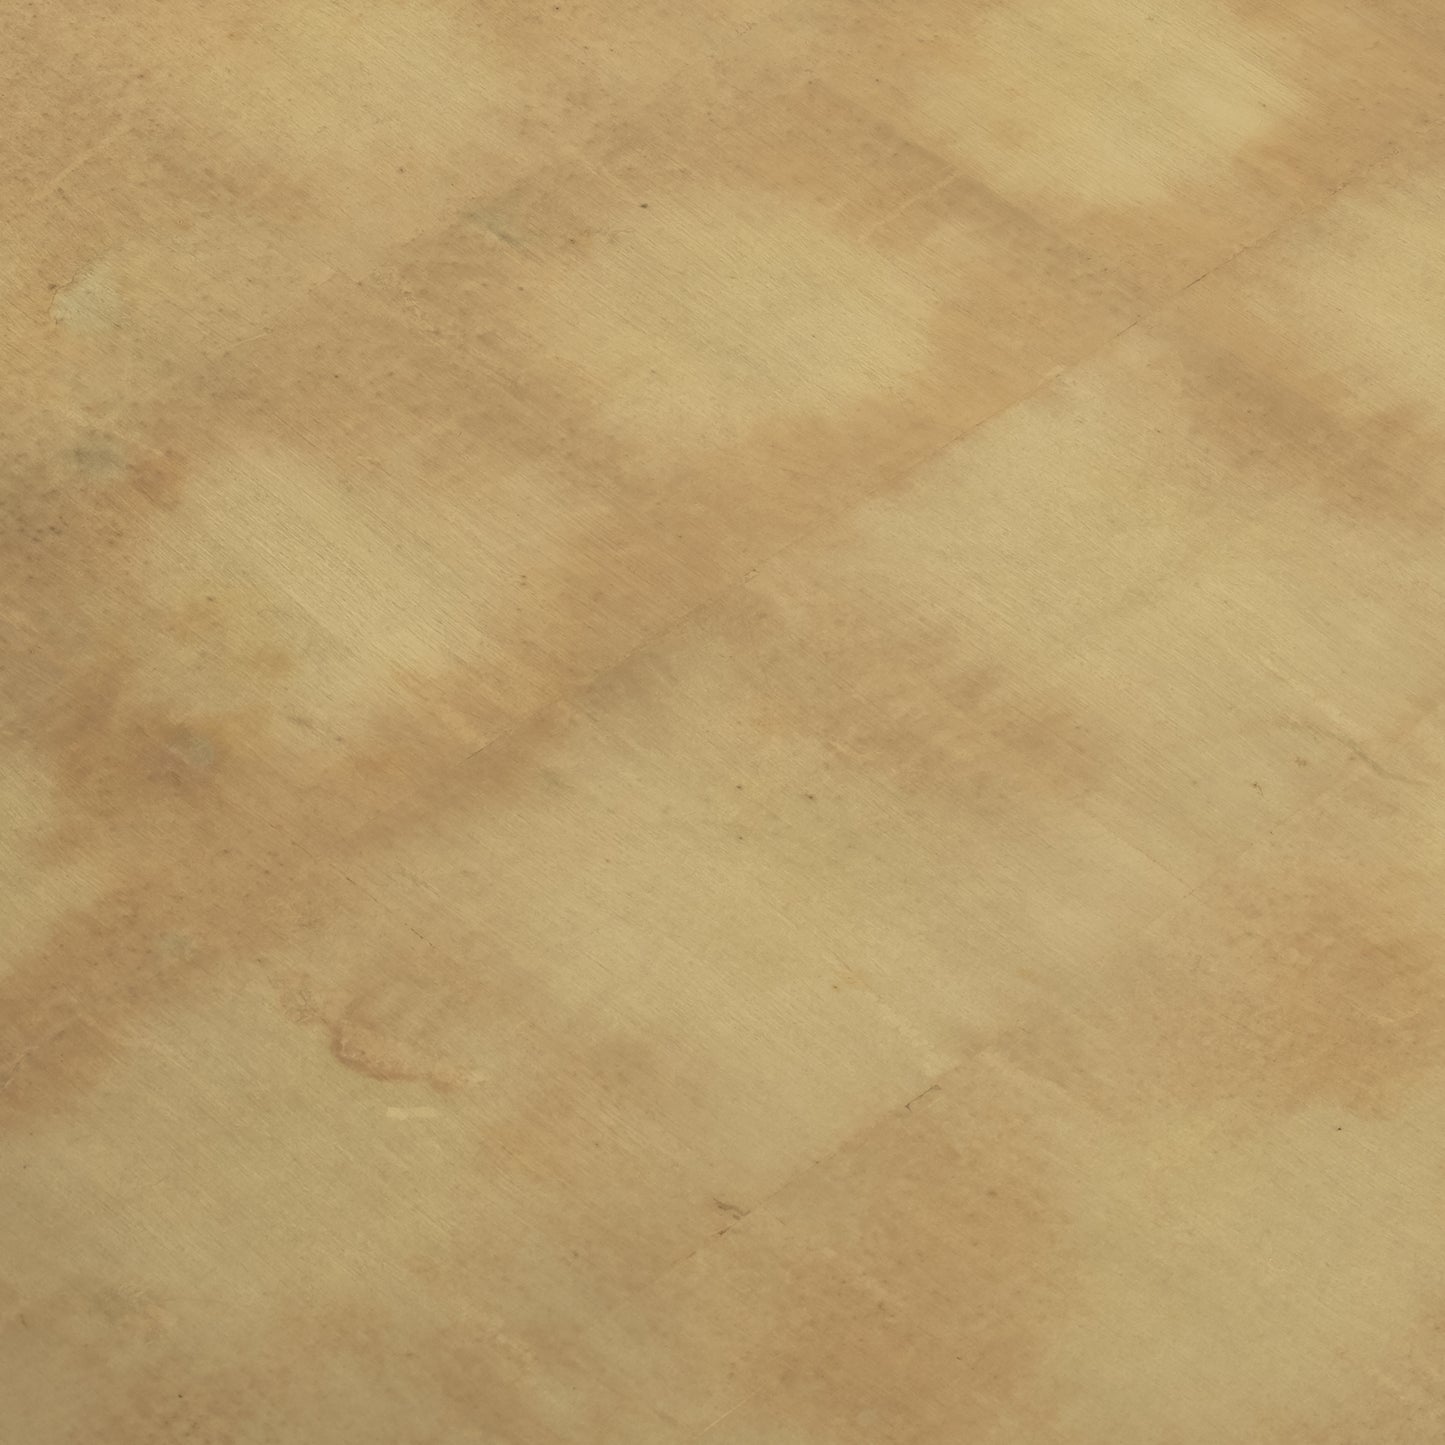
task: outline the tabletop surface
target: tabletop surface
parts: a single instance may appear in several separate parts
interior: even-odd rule
[[[0,1434],[31,1445],[1440,1445],[1445,1419],[1445,13],[1435,0],[350,0],[11,2],[0,7],[0,396]]]

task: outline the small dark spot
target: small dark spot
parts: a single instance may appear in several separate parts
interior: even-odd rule
[[[648,209],[649,207],[648,203],[644,202],[640,204],[640,209]]]
[[[806,800],[810,801],[816,801],[815,795],[811,793],[805,793],[804,796]]]

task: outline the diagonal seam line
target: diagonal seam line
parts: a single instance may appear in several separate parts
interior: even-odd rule
[[[1025,404],[1110,349],[1139,326],[1155,318],[1197,285],[1324,211],[1343,192],[1400,154],[1405,144],[1393,141],[1350,176],[1325,193],[1318,202],[1292,215],[1262,235],[1246,243],[1089,350],[1041,379],[1038,384],[882,479],[876,485],[748,565],[738,579],[722,584],[584,679],[552,695],[458,761],[459,766],[500,745],[568,698],[580,696],[627,666],[635,658],[686,627],[698,615],[747,587],[756,575],[875,500],[883,492],[894,489],[951,448]],[[1409,137],[1411,144],[1441,123],[1438,117],[1421,126]],[[388,807],[369,821],[375,822],[394,811]]]
[[[686,625],[699,612],[748,585],[757,572],[866,504],[879,492],[896,485],[967,436],[1019,406],[1120,341],[1128,333],[1159,314],[1198,284],[1325,210],[1341,193],[1399,155],[1405,146],[1394,141],[1353,174],[1330,190],[1314,205],[1297,212],[1261,236],[1245,244],[1084,355],[988,417],[973,424],[845,508],[774,550],[767,558],[749,568],[740,579],[721,588],[654,633],[575,689],[581,693],[624,666],[635,656]],[[872,1121],[861,1126],[820,1159],[804,1161],[763,1199],[723,1230],[702,1240],[694,1250],[663,1268],[646,1289],[713,1246],[742,1222],[810,1173],[905,1112],[923,1096],[917,1094],[905,1103],[886,1106]],[[1140,926],[1141,935],[1173,915],[1213,881],[1343,783],[1347,766],[1319,792],[1254,838],[1236,855],[1211,871],[1187,893]],[[516,725],[468,755],[468,760],[496,745],[570,694],[564,694],[538,707]],[[939,1086],[971,1061],[961,1060],[939,1073],[924,1092]],[[1412,132],[1411,144],[1441,123],[1437,117]],[[1401,732],[1408,734],[1432,711],[1428,709]]]

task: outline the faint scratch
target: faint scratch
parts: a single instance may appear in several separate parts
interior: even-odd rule
[[[913,207],[926,201],[958,180],[958,171],[950,170],[943,178],[909,195],[901,202],[892,208],[862,232],[859,239],[868,240],[885,227],[893,223]]]
[[[739,1401],[714,1420],[699,1433],[699,1438],[708,1433],[740,1409],[759,1394],[762,1387],[760,1386],[750,1392]]]
[[[104,150],[129,129],[129,121],[123,121],[118,123],[91,146],[80,153],[64,166],[43,186],[31,198],[30,204],[37,204],[55,192],[68,176]]]

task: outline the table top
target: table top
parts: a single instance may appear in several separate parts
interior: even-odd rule
[[[894,0],[490,0],[124,0],[1,9],[0,395],[0,1402],[16,1445],[1432,1445],[1445,1438],[1445,1148],[1445,11],[1425,0]]]

